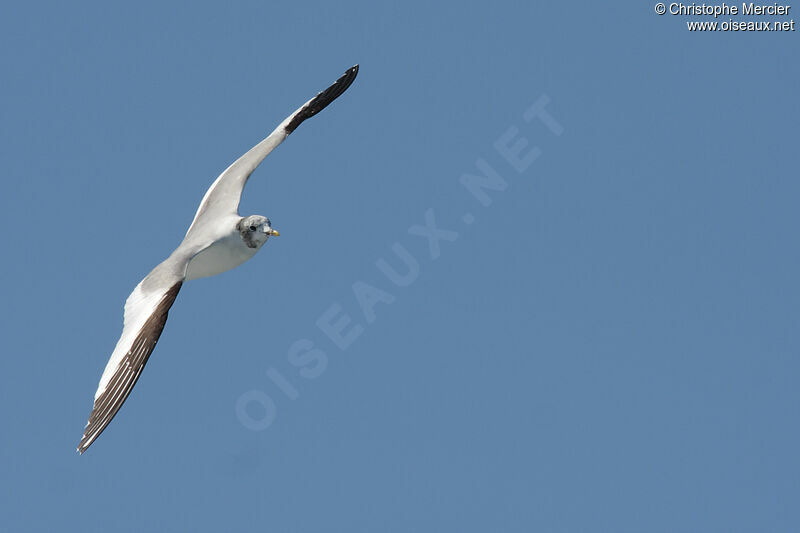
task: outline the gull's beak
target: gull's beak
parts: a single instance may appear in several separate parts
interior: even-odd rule
[[[274,236],[280,236],[280,232],[276,230],[272,229],[270,229],[267,233],[267,235]]]

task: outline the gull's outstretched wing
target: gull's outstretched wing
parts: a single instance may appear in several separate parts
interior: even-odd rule
[[[140,375],[160,336],[167,319],[169,309],[174,302],[182,284],[186,265],[193,254],[185,253],[179,248],[172,256],[158,266],[140,282],[128,298],[125,305],[123,332],[105,368],[95,395],[93,408],[77,450],[81,455],[105,429],[127,398]]]
[[[329,87],[307,102],[282,122],[272,133],[237,160],[218,177],[206,193],[187,232],[187,236],[196,228],[215,221],[226,215],[237,215],[242,191],[250,175],[269,153],[282,142],[305,120],[317,114],[342,94],[356,78],[359,68],[356,64],[347,71]]]

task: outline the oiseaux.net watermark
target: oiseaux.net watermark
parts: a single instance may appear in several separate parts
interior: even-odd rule
[[[273,396],[293,401],[300,397],[300,384],[317,379],[327,370],[329,351],[347,352],[377,319],[379,306],[392,304],[397,301],[397,293],[410,286],[418,279],[424,262],[437,260],[442,255],[443,243],[454,243],[460,239],[460,228],[468,227],[477,221],[474,208],[485,209],[492,205],[494,196],[507,190],[512,185],[509,176],[523,175],[542,154],[541,147],[532,144],[527,136],[548,134],[561,137],[565,129],[549,110],[550,98],[543,94],[522,112],[516,124],[511,124],[492,143],[492,157],[476,159],[474,168],[458,176],[459,191],[465,199],[472,199],[473,207],[467,207],[458,221],[451,220],[444,224],[438,220],[435,209],[431,207],[421,214],[419,221],[406,229],[404,239],[417,241],[427,253],[412,253],[401,239],[389,244],[387,255],[373,261],[374,266],[385,280],[379,287],[359,279],[350,284],[348,299],[358,308],[360,315],[350,315],[339,302],[332,302],[314,321],[314,335],[291,342],[286,353],[287,370],[281,371],[273,365],[266,369],[265,377],[275,390],[269,394],[264,390],[255,389],[242,393],[235,402],[235,416],[245,428],[255,431],[263,431],[270,427],[278,417],[278,406]]]
[[[795,22],[791,16],[792,5],[775,3],[771,4],[761,4],[744,2],[740,4],[733,3],[705,4],[676,2],[668,3],[659,2],[654,5],[654,11],[659,15],[666,15],[688,17],[693,17],[685,22],[688,31],[697,32],[713,31],[718,32],[743,31],[752,31],[782,33],[796,31]]]

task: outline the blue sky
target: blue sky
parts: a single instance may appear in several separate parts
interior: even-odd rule
[[[658,16],[647,3],[311,3],[265,3],[15,3],[0,19],[0,139],[5,189],[0,201],[5,240],[0,371],[0,525],[6,531],[670,531],[796,531],[800,524],[798,284],[797,125],[800,121],[797,33],[689,33],[683,16]],[[337,102],[303,125],[260,166],[245,190],[241,213],[267,215],[282,234],[238,270],[184,285],[159,343],[132,395],[108,429],[82,457],[75,452],[99,377],[121,331],[123,302],[135,284],[178,245],[206,189],[220,172],[301,104],[358,62],[360,77]],[[482,171],[496,174],[493,188],[466,188]],[[319,324],[340,322],[344,341]],[[424,235],[433,220],[439,232],[432,242]],[[296,358],[313,347],[313,362]]]

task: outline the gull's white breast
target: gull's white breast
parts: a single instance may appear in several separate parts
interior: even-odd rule
[[[188,264],[185,279],[189,280],[216,275],[236,267],[253,257],[259,248],[250,248],[243,241],[237,230],[217,240],[211,245],[192,258]]]

